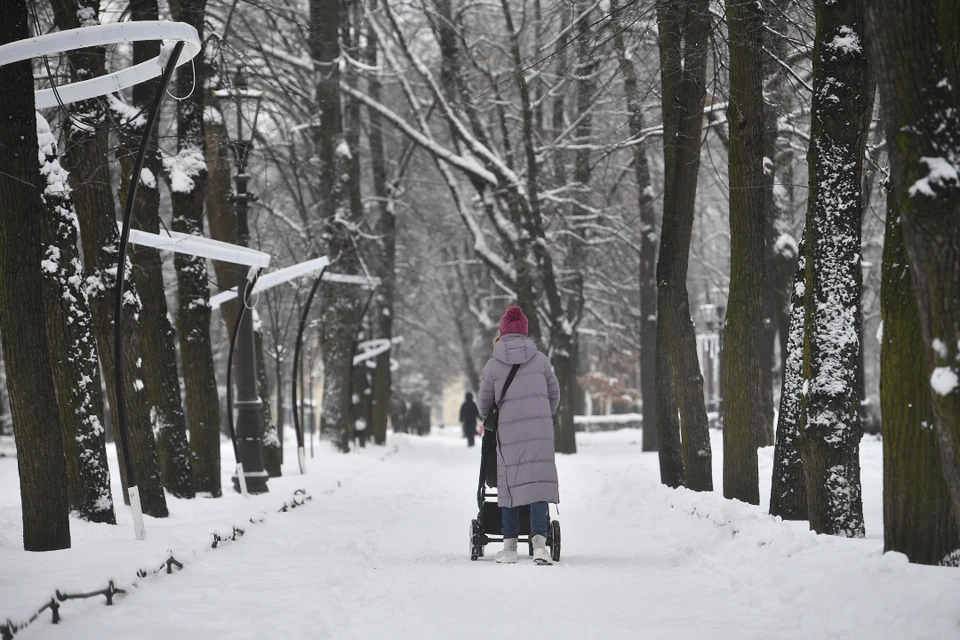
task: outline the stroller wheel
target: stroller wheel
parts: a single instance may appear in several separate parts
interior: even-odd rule
[[[552,534],[551,547],[551,556],[554,562],[560,561],[561,544],[560,523],[554,519],[551,524],[550,530]]]
[[[478,520],[475,519],[471,521],[470,530],[470,550],[471,560],[475,561],[476,560],[483,555],[483,550],[481,530]]]

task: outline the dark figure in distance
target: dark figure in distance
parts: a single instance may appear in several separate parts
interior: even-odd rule
[[[462,405],[460,409],[459,419],[462,425],[464,436],[468,442],[468,447],[473,447],[475,443],[477,420],[479,416],[479,410],[473,399],[473,394],[468,392],[465,397],[465,401]]]

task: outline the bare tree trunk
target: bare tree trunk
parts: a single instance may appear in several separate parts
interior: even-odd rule
[[[960,341],[960,312],[956,303],[960,296],[960,181],[957,177],[960,154],[960,118],[956,110],[960,88],[942,80],[956,74],[956,40],[941,41],[941,27],[956,38],[956,29],[945,22],[938,26],[936,4],[894,0],[869,3],[867,10],[871,27],[873,53],[880,63],[879,84],[891,163],[891,178],[902,215],[901,219],[925,347],[925,362],[934,412],[934,423],[943,469],[952,502],[954,520],[960,531]],[[944,61],[945,49],[951,57]]]
[[[321,191],[326,197],[322,203],[323,239],[329,255],[340,257],[335,269],[341,273],[359,273],[359,259],[351,231],[344,223],[359,223],[363,212],[352,209],[350,177],[354,174],[350,167],[359,150],[350,148],[344,137],[341,114],[339,82],[340,46],[338,36],[341,16],[339,0],[310,0],[310,49],[317,73],[316,99],[320,112],[317,140]],[[359,319],[360,305],[357,289],[348,285],[332,284],[325,288],[321,341],[324,363],[324,391],[320,436],[330,441],[343,453],[350,450],[350,429],[348,423],[350,412],[349,384],[353,335]]]
[[[933,428],[934,417],[927,386],[920,318],[909,273],[910,269],[896,197],[889,193],[883,258],[881,376],[881,408],[883,416],[884,510],[884,550],[905,553],[912,563],[938,564],[960,546],[960,534],[951,515],[951,505],[939,455],[937,438]]]
[[[93,313],[94,329],[111,408],[117,406],[114,379],[114,321],[122,321],[125,328],[122,355],[129,441],[143,512],[154,517],[166,517],[168,513],[161,477],[142,364],[142,330],[139,321],[142,307],[132,278],[126,277],[122,318],[115,318],[114,299],[117,282],[119,233],[109,167],[109,133],[106,127],[106,109],[104,100],[100,98],[68,105],[71,116],[66,125],[66,144],[61,162],[70,174],[69,179],[79,219],[85,271],[88,275],[85,285]],[[52,3],[56,25],[62,30],[80,27],[81,14],[85,25],[98,23],[99,0],[56,0]],[[69,54],[73,80],[102,75],[105,69],[105,53],[103,48],[78,50]],[[122,446],[117,448],[126,502],[129,498],[125,491],[130,479],[126,477]],[[132,269],[129,263],[122,266],[126,270]]]
[[[663,370],[658,368],[658,421],[664,424],[658,428],[661,449],[665,446],[664,437],[674,419],[668,409],[667,386],[675,385],[674,395],[679,409],[685,484],[692,489],[701,491],[713,489],[710,439],[703,390],[703,380],[697,357],[695,330],[690,314],[686,283],[700,155],[700,136],[702,127],[707,46],[709,27],[708,4],[706,0],[660,0],[657,5],[661,62],[664,133],[664,211],[659,258],[657,265],[658,299],[657,346],[663,345],[673,376],[667,379]]]
[[[30,60],[0,66],[0,84],[4,89],[4,99],[0,101],[0,145],[6,158],[0,176],[0,263],[0,344],[3,350],[16,444],[22,512],[24,550],[45,551],[70,547],[69,507],[62,432],[56,408],[50,401],[55,394],[47,340],[44,329],[44,310],[42,293],[40,220],[44,209],[40,194],[44,191],[38,170],[37,124],[34,107],[32,66]],[[4,7],[4,19],[0,24],[0,45],[30,37],[26,0],[13,0]]]
[[[201,258],[177,253],[174,261],[179,289],[177,318],[193,463],[197,468],[194,473],[196,488],[218,498],[222,492],[219,473],[220,465],[220,408],[210,335],[211,317],[206,261]],[[177,155],[165,162],[171,186],[174,231],[199,236],[204,236],[203,208],[207,179],[205,152],[204,107],[205,64],[202,51],[190,67],[184,66],[178,70],[176,84],[178,95],[187,97],[177,102]],[[203,39],[206,0],[180,0],[173,17],[194,26]]]
[[[638,191],[639,227],[641,234],[639,259],[640,315],[640,383],[643,402],[643,424],[642,451],[654,451],[658,450],[656,361],[657,311],[657,291],[655,274],[657,249],[655,240],[656,216],[646,145],[637,144],[632,147],[634,167]],[[645,128],[638,79],[632,60],[628,58],[621,29],[615,31],[614,43],[616,48],[626,96],[630,134],[632,138],[639,138]],[[618,9],[616,0],[611,0],[611,11],[615,13]]]
[[[684,485],[684,465],[680,435],[680,420],[679,411],[676,405],[676,394],[669,357],[665,343],[658,341],[656,351],[658,378],[657,386],[658,420],[656,426],[658,433],[658,451],[661,481],[665,485],[676,488]]]
[[[255,311],[251,311],[254,315],[254,351],[257,356],[257,387],[261,400],[261,412],[260,423],[263,430],[262,437],[264,456],[264,469],[270,477],[280,477],[282,473],[282,450],[278,433],[278,428],[272,417],[271,399],[265,358],[263,356],[264,352],[262,326]]]
[[[724,333],[723,382],[723,491],[724,497],[759,505],[759,483],[757,449],[759,434],[764,433],[764,398],[760,388],[761,372],[757,345],[763,340],[762,315],[764,283],[764,237],[763,140],[764,134],[762,52],[765,11],[755,0],[726,0],[727,20],[730,45],[729,166],[730,243],[731,259],[730,287]]]
[[[161,256],[158,250],[150,247],[130,246],[130,257],[134,267],[133,276],[143,304],[142,325],[144,370],[153,428],[156,435],[161,474],[165,488],[177,497],[191,498],[195,495],[176,356],[176,336],[169,316],[164,288]],[[157,234],[160,228],[158,179],[162,169],[156,134],[152,132],[141,181],[137,190],[132,221],[133,227]],[[124,126],[119,133],[118,159],[122,170],[120,198],[124,202],[129,186],[129,177],[140,142],[145,121],[143,117],[128,122],[129,115],[125,114]],[[129,6],[133,20],[158,20],[157,0],[131,0]],[[158,84],[155,80],[135,85],[132,95],[132,112],[138,111],[152,100]],[[156,57],[160,50],[160,41],[142,41],[133,43],[133,63],[137,64]]]
[[[99,360],[91,324],[91,310],[83,285],[84,277],[79,254],[75,212],[67,186],[68,177],[58,161],[57,142],[45,120],[38,114],[38,134],[40,149],[40,172],[46,180],[42,198],[45,205],[40,226],[44,249],[42,266],[45,322],[58,410],[63,431],[63,442],[67,472],[67,487],[71,512],[87,521],[116,523],[107,459]]]
[[[396,244],[395,190],[388,183],[383,135],[383,120],[375,110],[369,109],[368,116],[370,125],[367,134],[369,143],[374,192],[377,198],[378,217],[375,224],[375,232],[378,238],[378,276],[381,282],[376,301],[376,311],[377,338],[392,340],[394,307]],[[392,351],[388,351],[377,357],[374,385],[374,408],[372,430],[375,444],[385,444],[390,406],[392,380],[390,366]],[[377,67],[378,54],[376,37],[373,33],[367,32],[366,64]],[[368,75],[368,94],[377,102],[381,101],[381,84],[377,73]],[[371,0],[370,12],[377,12],[377,0]]]
[[[783,209],[789,175],[785,175],[789,168],[784,166],[777,149],[783,145],[778,132],[778,121],[790,100],[789,90],[780,63],[787,55],[788,40],[785,36],[789,27],[785,18],[785,12],[792,0],[765,0],[766,22],[772,28],[764,31],[763,78],[764,121],[763,156],[765,223],[763,314],[760,359],[761,391],[763,395],[763,420],[758,437],[758,446],[774,445],[774,396],[775,346],[778,333],[781,345],[781,381],[789,319],[791,277],[794,271],[792,263],[796,258],[795,242],[788,242],[789,235],[785,237],[788,212]]]
[[[801,409],[806,415],[806,427],[801,431],[800,446],[806,482],[809,521],[813,531],[848,537],[864,536],[859,459],[859,445],[862,435],[858,357],[860,352],[862,271],[860,266],[862,193],[861,170],[873,101],[867,55],[863,47],[864,25],[862,0],[816,1],[817,36],[815,40],[811,140],[808,156],[810,192],[806,225],[807,232],[804,324],[805,334]]]
[[[800,433],[805,429],[806,417],[801,410],[805,329],[804,304],[806,288],[805,248],[806,242],[805,238],[800,246],[800,256],[795,273],[791,316],[788,334],[788,344],[784,354],[783,379],[778,416],[771,489],[770,513],[786,520],[807,520],[806,482],[799,447]]]

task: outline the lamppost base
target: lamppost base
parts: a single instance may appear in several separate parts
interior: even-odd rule
[[[264,470],[260,472],[245,472],[244,476],[248,493],[253,494],[268,493],[269,489],[267,485],[268,475]],[[234,489],[237,493],[241,493],[238,476],[235,474],[231,477]]]

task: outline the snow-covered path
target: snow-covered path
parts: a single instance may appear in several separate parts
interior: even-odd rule
[[[722,500],[718,495],[669,490],[659,485],[656,455],[639,453],[639,431],[581,435],[581,454],[560,460],[561,489],[562,561],[553,567],[536,567],[524,555],[516,566],[499,566],[492,561],[495,544],[479,562],[469,562],[467,529],[474,512],[478,449],[467,450],[451,428],[427,439],[394,435],[388,448],[367,449],[354,456],[319,455],[305,478],[294,474],[270,482],[277,502],[301,485],[314,495],[308,506],[249,527],[244,537],[211,553],[197,553],[179,575],[151,578],[113,608],[90,604],[57,627],[44,623],[24,631],[23,638],[489,638],[494,637],[609,638],[960,638],[960,571],[910,566],[897,554],[880,555],[879,521],[869,519],[879,495],[868,504],[868,524],[874,535],[860,542],[811,536],[803,525],[777,522],[757,508]],[[879,443],[865,443],[865,480],[876,481]]]

